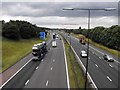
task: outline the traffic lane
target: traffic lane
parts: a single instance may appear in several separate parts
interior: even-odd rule
[[[112,56],[115,60],[116,62],[114,63],[119,63],[120,65],[120,60],[119,62],[120,58],[118,58],[118,57],[113,55],[106,51],[94,46],[91,44],[89,46],[90,51],[100,57],[103,57],[104,53],[105,54]],[[76,38],[72,36],[70,37],[78,41],[78,42],[80,41]],[[87,44],[85,45],[82,46],[86,48],[87,48]]]
[[[62,43],[62,42],[58,40],[56,40],[57,42],[57,46],[56,48],[52,48],[52,46],[50,50],[43,61],[39,66],[38,70],[36,70],[36,71],[33,75],[29,81],[29,83],[24,87],[27,88],[67,88],[65,68],[64,61],[63,56],[64,58],[63,51],[64,51],[62,45],[61,47]]]
[[[29,78],[29,83],[27,84],[26,85],[24,88],[45,88],[46,87],[46,83],[49,77],[51,65],[52,65],[54,58],[53,60],[54,54],[55,54],[53,49],[50,49],[48,53],[39,66],[37,66],[38,68],[34,73],[30,79]]]
[[[60,88],[67,88],[67,80],[65,67],[66,65],[65,66],[64,53],[63,46],[61,42],[59,39],[58,42],[59,43],[61,44],[60,46],[56,48],[55,53],[57,53],[55,56],[55,60],[56,60],[52,67],[53,69],[51,74],[55,76],[53,77],[52,77],[48,80],[50,80],[50,83],[48,87],[51,88],[49,87]]]
[[[71,40],[71,45],[75,46],[73,47],[78,47],[76,48],[77,52],[81,52],[79,51],[83,50],[87,51],[87,46],[85,45],[80,44],[75,38],[70,38],[72,39],[69,38],[71,37],[67,38],[70,43],[70,40]],[[118,67],[119,64],[116,62],[110,62],[112,63],[108,62],[110,66],[114,68],[117,72],[120,71]],[[97,56],[95,52],[90,51],[90,53],[91,53],[99,58],[99,59],[103,59],[102,55],[101,57]],[[104,59],[103,62],[105,61]],[[76,44],[78,45],[75,45]],[[86,47],[86,48],[85,49],[85,47]]]
[[[2,88],[23,88],[25,84],[25,83],[31,76],[34,72],[36,68],[36,65],[37,67],[40,63],[40,61],[35,61],[37,62],[33,61],[32,61],[23,69],[11,80]]]
[[[110,88],[117,88],[118,86],[118,72],[109,66],[110,65],[104,64],[107,62],[102,62],[99,60],[100,59],[95,56],[91,54],[90,53],[90,57],[89,62],[92,62],[93,64],[93,66],[95,66],[97,70],[101,71],[98,73],[102,73],[104,77],[105,75],[106,79],[101,80],[101,79],[99,80],[103,81],[104,84],[105,82],[107,87]],[[106,81],[110,81],[108,82],[106,83],[106,82]],[[91,65],[90,63],[88,64]],[[103,86],[102,88],[104,88]]]
[[[25,80],[27,80],[28,79],[28,77],[22,76],[21,75],[24,75],[22,74],[23,72],[27,72],[29,74],[30,77],[32,75],[32,72],[34,72],[34,67],[36,67],[36,65],[39,65],[37,63],[36,64],[31,64],[31,63],[34,63],[34,61],[31,61],[26,67],[23,67],[23,69],[17,75],[16,74],[14,78],[12,78],[12,80],[9,81],[4,87],[6,88],[11,88],[12,87],[12,88],[22,88],[23,87],[23,84],[25,82]],[[26,65],[23,63],[23,60],[26,61],[30,60],[30,56],[32,58],[32,54],[31,53],[25,57],[24,57],[22,61],[19,61],[19,64],[16,64],[14,66],[16,66],[16,67],[14,67],[16,69],[16,67],[19,67],[19,65]],[[14,82],[17,81],[17,78],[20,77],[20,78],[24,78],[23,82],[22,79],[21,80],[19,79],[19,82],[15,84],[13,84]],[[49,41],[48,45],[49,45],[50,41]],[[35,65],[35,66],[32,66],[32,65]],[[38,63],[40,63],[40,61]],[[32,67],[30,67],[31,65]],[[29,67],[31,68],[29,69]],[[28,68],[29,70],[27,70]],[[11,78],[12,76],[10,77]],[[47,41],[48,42],[48,41]],[[29,59],[28,59],[29,58]],[[27,63],[27,62],[26,63]],[[33,68],[32,68],[33,67]],[[21,69],[21,68],[20,68]],[[17,72],[17,71],[16,71]],[[8,79],[7,80],[8,80]]]
[[[80,52],[79,51],[80,51],[81,48],[80,47],[79,45],[75,45],[75,42],[71,41],[71,45],[73,45],[73,46],[76,52],[79,52],[78,54],[79,56],[82,61],[84,63],[84,66],[86,64],[86,58],[84,59],[80,57],[80,54],[79,54]],[[112,76],[115,77],[115,80],[118,79],[117,77],[114,76]],[[99,58],[96,57],[96,61],[98,59],[99,62]],[[95,64],[93,62],[92,65],[94,65],[95,66]],[[92,59],[95,60],[95,57]],[[115,75],[116,73],[118,74],[117,72],[114,73]],[[82,48],[82,50],[85,50]],[[89,58],[91,57],[91,54]],[[106,64],[103,62],[103,64]],[[111,86],[114,86],[114,85],[111,85]],[[103,73],[102,71],[101,73]],[[69,41],[70,41],[70,38]],[[112,69],[109,69],[112,70]],[[104,76],[104,73],[103,76]],[[76,48],[76,49],[75,49]],[[93,57],[93,56],[92,57]],[[89,60],[90,61],[90,60]],[[108,71],[109,71],[109,70]],[[94,72],[95,72],[95,71]],[[108,72],[109,73],[109,72]],[[111,73],[111,72],[110,73]],[[106,76],[106,75],[105,75]],[[101,76],[100,76],[101,77]],[[107,78],[106,78],[107,79]],[[105,80],[105,79],[104,79]],[[117,82],[117,81],[116,82]],[[108,86],[108,85],[107,85]]]

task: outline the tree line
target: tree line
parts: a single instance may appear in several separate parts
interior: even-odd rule
[[[17,20],[16,21],[10,20],[9,22],[5,22],[4,20],[2,21],[0,21],[2,24],[2,36],[7,38],[10,39],[17,40],[22,39],[26,39],[35,38],[39,37],[39,32],[43,32],[42,31],[46,32],[47,35],[46,29],[49,29],[47,28],[39,27],[29,22],[25,21],[21,21]]]
[[[101,26],[93,28],[94,29],[89,29],[89,33],[88,35],[88,30],[87,29],[83,29],[79,28],[80,29],[74,29],[66,30],[66,32],[70,33],[71,32],[77,34],[81,34],[87,37],[88,37],[89,34],[89,38],[93,41],[108,47],[112,49],[115,49],[120,51],[120,26],[116,25],[114,25],[108,28],[106,28]]]

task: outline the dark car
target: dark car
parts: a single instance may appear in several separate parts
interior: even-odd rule
[[[109,62],[113,62],[115,60],[110,56],[105,54],[104,56],[103,54],[103,59],[108,61]]]

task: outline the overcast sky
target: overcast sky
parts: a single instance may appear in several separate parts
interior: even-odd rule
[[[53,2],[47,2],[51,0],[44,0],[44,2],[39,2],[35,0],[32,2],[30,2],[34,0],[28,0],[30,1],[28,2],[21,2],[22,0],[15,2],[15,0],[8,0],[14,2],[9,2],[6,0],[3,1],[5,2],[2,2],[2,18],[0,18],[0,20],[4,20],[7,22],[10,20],[25,20],[30,22],[39,26],[45,27],[56,28],[77,28],[80,26],[83,28],[87,28],[87,22],[88,12],[86,11],[64,11],[61,9],[69,7],[74,8],[89,8],[93,9],[107,8],[117,8],[117,10],[113,11],[91,11],[91,28],[98,26],[110,27],[110,26],[114,25],[118,25],[118,0],[109,0],[109,3],[108,0],[107,0],[103,2],[95,2],[95,0],[89,0],[89,2],[86,0],[84,1],[86,2],[79,2],[82,0],[76,0],[69,2],[64,1],[66,0],[61,0],[64,2],[59,2],[56,0],[51,1]]]

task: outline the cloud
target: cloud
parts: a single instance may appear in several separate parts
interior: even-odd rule
[[[3,2],[2,5],[2,19],[6,21],[9,21],[10,19],[15,20],[24,20],[29,21],[35,24],[40,25],[45,25],[52,26],[52,27],[56,25],[57,27],[59,26],[68,27],[74,27],[75,29],[75,25],[78,29],[78,26],[82,26],[83,28],[87,28],[87,22],[88,12],[86,11],[63,11],[62,9],[66,7],[85,8],[105,8],[112,7],[116,8],[118,7],[118,3],[116,2],[31,2]],[[115,24],[117,24],[118,11],[117,10],[115,11],[111,11],[107,12],[103,11],[91,11],[91,27],[97,26],[98,25],[109,26]]]

